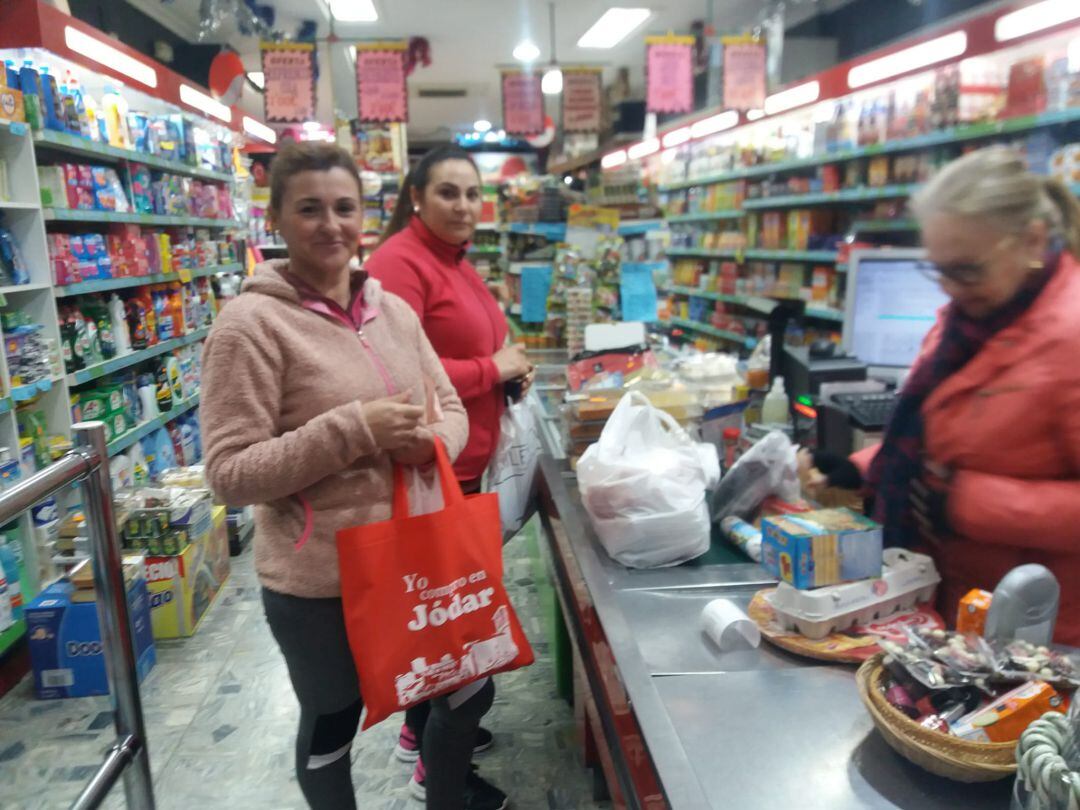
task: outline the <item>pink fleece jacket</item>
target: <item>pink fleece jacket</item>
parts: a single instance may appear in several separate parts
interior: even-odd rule
[[[341,528],[385,520],[391,516],[392,468],[389,456],[377,446],[364,418],[363,404],[402,391],[411,392],[414,404],[426,402],[425,379],[433,381],[444,417],[432,427],[454,458],[466,444],[467,422],[464,409],[411,308],[371,278],[364,283],[358,332],[343,319],[304,305],[296,288],[286,279],[287,261],[260,264],[239,297],[223,308],[206,343],[203,358],[201,416],[208,479],[218,498],[231,505],[256,504],[255,564],[261,583],[274,591],[306,598],[340,596],[335,534]]]

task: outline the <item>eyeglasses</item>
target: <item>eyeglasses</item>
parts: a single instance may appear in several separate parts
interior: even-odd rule
[[[917,269],[934,282],[940,283],[946,280],[962,286],[975,286],[985,280],[987,268],[991,263],[996,253],[1012,236],[1005,236],[992,247],[987,256],[982,262],[961,262],[943,265],[928,261],[921,261],[917,263]]]

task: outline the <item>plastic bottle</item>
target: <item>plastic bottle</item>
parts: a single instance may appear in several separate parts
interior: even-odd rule
[[[23,63],[19,73],[19,83],[23,96],[26,119],[31,129],[38,131],[42,129],[43,119],[40,78],[37,70],[33,67],[32,60],[26,59]]]
[[[108,143],[113,146],[120,147],[124,146],[122,130],[122,123],[121,110],[124,106],[122,98],[111,85],[107,85],[101,100],[105,127],[105,132]]]
[[[132,352],[131,339],[124,304],[116,292],[111,295],[108,306],[116,352],[117,355],[123,355]]]
[[[66,82],[59,85],[59,97],[63,114],[63,122],[67,131],[73,135],[80,136],[82,133],[78,114],[77,103],[75,98]]]
[[[9,596],[14,617],[17,620],[22,618],[23,610],[23,602],[22,598],[17,554],[10,544],[12,536],[0,533],[0,567],[7,582]]]
[[[14,90],[21,90],[21,84],[18,70],[15,65],[15,60],[9,59],[5,61],[5,79],[7,87]]]
[[[63,132],[67,130],[61,95],[54,76],[50,75],[48,66],[42,65],[39,70],[41,93],[41,102],[44,126],[49,129]]]
[[[76,117],[78,121],[79,134],[85,138],[92,138],[92,128],[82,88],[77,78],[69,71],[66,76],[66,82],[68,93],[74,104]]]
[[[784,380],[783,376],[777,376],[773,382],[772,386],[763,403],[761,421],[766,424],[786,424],[789,420],[789,400],[786,393]]]

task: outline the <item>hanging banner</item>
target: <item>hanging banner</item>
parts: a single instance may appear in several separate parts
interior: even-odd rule
[[[545,128],[545,113],[541,82],[542,78],[539,74],[521,71],[503,71],[501,80],[503,113],[503,127],[508,134],[518,136],[532,136],[542,134]]]
[[[264,104],[266,122],[277,123],[302,122],[316,119],[316,97],[314,71],[314,45],[310,43],[263,42],[261,46],[262,62],[264,77]]]
[[[572,68],[563,70],[562,116],[563,130],[569,133],[595,133],[601,130],[603,101],[602,90],[602,70],[597,68],[580,69]]]
[[[359,121],[366,123],[408,123],[408,94],[406,80],[406,60],[407,42],[383,42],[361,43],[356,46],[356,68]]]
[[[521,269],[521,319],[523,323],[544,323],[547,316],[547,306],[553,273],[553,265],[541,263],[524,265]]]
[[[742,110],[763,109],[767,90],[767,62],[765,42],[760,38],[749,35],[722,38],[723,52],[723,106],[729,109]]]
[[[658,319],[658,296],[653,274],[666,268],[667,262],[623,262],[620,266],[620,300],[621,320],[625,322],[634,322],[655,323]]]
[[[652,113],[687,113],[693,111],[693,50],[696,39],[692,36],[671,36],[646,37],[647,56],[646,61],[646,111]]]

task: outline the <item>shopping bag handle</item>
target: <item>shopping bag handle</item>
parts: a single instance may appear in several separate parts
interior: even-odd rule
[[[444,445],[440,437],[434,437],[435,451],[435,464],[438,475],[443,496],[444,508],[456,503],[464,502],[464,495]],[[394,477],[393,506],[392,517],[396,519],[409,517],[408,489],[405,480],[405,467],[394,463],[393,468]]]

